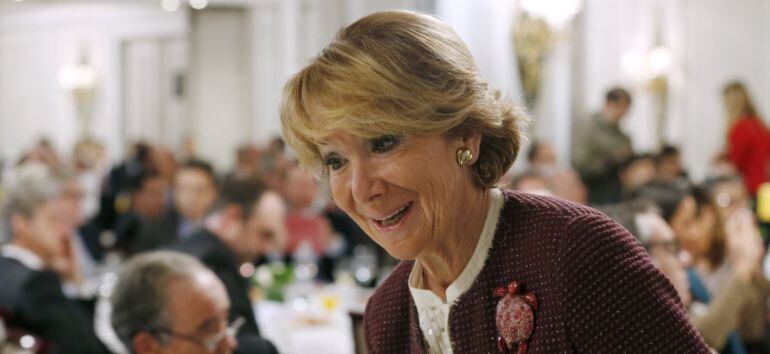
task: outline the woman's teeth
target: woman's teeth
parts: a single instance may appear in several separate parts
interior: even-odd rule
[[[411,205],[411,203],[409,203],[402,208],[395,212],[394,214],[387,218],[382,220],[377,220],[381,225],[386,227],[389,226],[393,225],[399,222],[403,217]]]

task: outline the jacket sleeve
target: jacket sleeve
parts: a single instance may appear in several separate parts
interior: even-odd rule
[[[601,153],[595,150],[588,122],[583,122],[583,125],[578,125],[575,130],[573,136],[573,141],[571,149],[572,153],[571,158],[573,166],[577,169],[582,176],[591,176],[603,173],[607,168],[607,163]]]
[[[238,347],[235,351],[236,354],[246,353],[253,354],[277,354],[277,350],[273,343],[261,336],[256,321],[253,308],[243,286],[239,284],[243,281],[240,275],[234,272],[225,265],[212,261],[210,254],[204,261],[223,283],[230,299],[231,307],[229,318],[231,322],[238,317],[244,317],[246,321],[237,338],[238,342]],[[217,258],[215,253],[213,258]]]
[[[95,335],[93,320],[76,304],[65,298],[58,277],[50,271],[38,272],[26,283],[24,293],[28,295],[20,303],[20,315],[32,331],[51,343],[53,353],[79,353],[83,354],[106,353],[106,349]]]
[[[568,335],[575,351],[579,353],[606,353],[629,352],[652,353],[710,353],[709,348],[690,321],[674,287],[652,263],[646,251],[626,230],[605,216],[597,213],[588,213],[575,218],[566,224],[564,241],[560,245],[560,280],[565,309]]]
[[[724,348],[729,334],[737,329],[740,321],[741,314],[752,290],[751,283],[736,276],[732,276],[728,281],[723,291],[708,304],[704,312],[699,314],[693,313],[692,319],[696,327],[703,336],[706,342],[713,348]]]

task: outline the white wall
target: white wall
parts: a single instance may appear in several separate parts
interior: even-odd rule
[[[193,133],[197,141],[198,153],[220,169],[232,167],[234,151],[237,145],[250,140],[254,122],[249,101],[251,95],[250,66],[250,47],[251,39],[248,13],[241,9],[212,9],[205,11],[194,13],[192,25],[191,49],[192,68],[190,104]]]
[[[466,44],[474,57],[481,73],[490,84],[499,89],[518,103],[523,103],[512,39],[511,35],[514,21],[515,1],[511,0],[437,0],[436,5],[436,14],[453,28]]]
[[[160,10],[155,3],[133,2],[120,3],[74,1],[66,3],[50,3],[40,4],[14,3],[0,7],[0,155],[13,160],[41,136],[46,135],[63,151],[69,150],[79,134],[72,98],[58,86],[57,74],[60,67],[76,63],[81,49],[86,49],[99,74],[97,90],[91,130],[95,136],[105,142],[111,157],[116,158],[121,155],[124,147],[121,131],[121,42],[137,38],[162,38],[186,36],[187,22],[185,11],[169,14]]]
[[[184,78],[188,68],[188,47],[186,38],[142,38],[123,42],[121,60],[123,68],[121,77],[122,101],[122,141],[127,142],[142,140],[162,143],[170,147],[180,146],[181,133],[191,129],[183,85],[178,82]]]

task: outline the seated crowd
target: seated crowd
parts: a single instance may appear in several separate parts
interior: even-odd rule
[[[0,349],[9,344],[41,353],[108,353],[116,350],[95,333],[94,326],[97,302],[106,274],[120,273],[111,301],[113,306],[112,326],[126,351],[140,353],[277,353],[275,346],[261,337],[253,307],[255,266],[266,263],[293,264],[295,259],[310,259],[316,263],[305,276],[324,282],[332,282],[335,275],[346,272],[355,249],[379,255],[377,268],[393,264],[346,215],[331,205],[313,176],[299,169],[283,150],[283,143],[278,139],[263,149],[248,144],[237,149],[235,169],[220,178],[210,163],[191,154],[180,160],[163,147],[138,142],[125,160],[107,170],[101,163],[102,148],[92,140],[77,145],[71,163],[56,154],[44,140],[4,174],[0,196],[3,214],[0,252],[0,323],[9,335],[0,340]],[[374,286],[377,273],[368,279],[357,279],[362,286]]]
[[[365,264],[366,272],[349,271],[361,286],[374,286],[396,262],[377,247],[350,218],[332,204],[322,185],[287,154],[280,138],[265,146],[243,145],[236,152],[236,167],[222,176],[191,150],[176,154],[158,145],[137,142],[126,159],[111,167],[105,164],[103,147],[89,139],[77,144],[70,160],[59,156],[47,141],[41,141],[4,174],[0,194],[3,215],[0,254],[0,319],[8,334],[6,342],[42,353],[106,353],[112,351],[94,331],[95,305],[108,274],[119,274],[110,299],[112,307],[111,325],[126,350],[135,353],[276,353],[276,346],[261,337],[253,306],[255,267],[266,263],[297,264],[295,278],[331,282],[348,266]],[[620,88],[607,93],[606,108],[593,119],[589,130],[577,129],[570,164],[560,163],[555,149],[544,141],[531,142],[526,158],[503,178],[500,187],[561,198],[597,208],[618,221],[636,237],[662,273],[667,276],[706,342],[721,353],[768,353],[767,324],[770,287],[766,253],[768,220],[757,220],[756,203],[762,203],[761,181],[755,176],[745,179],[744,168],[725,155],[715,158],[706,178],[698,184],[690,180],[678,148],[666,145],[653,154],[637,154],[617,125],[630,104],[630,95]]]

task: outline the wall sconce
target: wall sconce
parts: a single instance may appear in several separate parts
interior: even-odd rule
[[[65,91],[70,93],[74,102],[81,130],[81,136],[85,137],[89,136],[89,129],[91,120],[95,93],[98,79],[97,70],[89,63],[86,55],[82,52],[79,63],[74,65],[65,65],[59,69],[58,76],[59,86]]]
[[[513,38],[517,61],[525,102],[530,109],[534,109],[537,104],[543,73],[545,60],[550,55],[555,44],[566,37],[572,19],[582,10],[582,0],[520,0],[519,5],[521,10],[514,24],[513,33]]]
[[[667,47],[658,45],[644,52],[638,51],[632,51],[624,53],[621,58],[621,64],[623,72],[638,85],[649,91],[653,99],[656,144],[659,148],[666,143],[665,134],[665,129],[668,119],[667,115],[668,97],[668,79],[673,67],[673,56],[671,50]]]
[[[670,48],[663,46],[657,46],[645,51],[630,51],[623,54],[621,58],[621,66],[624,73],[636,83],[646,86],[654,80],[667,77],[671,70],[673,61],[673,57]]]
[[[567,26],[575,15],[579,13],[582,7],[582,0],[520,0],[520,6],[523,11],[536,18],[542,18],[552,27],[558,30]]]

